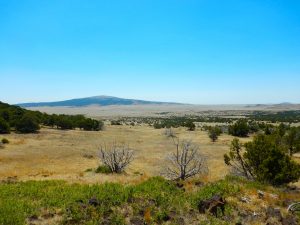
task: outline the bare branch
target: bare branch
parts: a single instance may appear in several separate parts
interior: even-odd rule
[[[99,156],[102,163],[110,168],[112,172],[119,173],[123,172],[128,165],[133,161],[134,151],[130,149],[128,145],[124,144],[121,144],[114,142],[112,144],[108,145],[105,144],[100,146],[100,152]]]
[[[184,140],[181,142],[178,140],[173,139],[174,143],[176,147],[176,152],[172,153],[167,156],[167,160],[168,164],[164,171],[161,173],[167,178],[175,180],[178,179],[184,180],[190,177],[192,177],[198,174],[207,174],[208,170],[205,157],[199,153],[199,146],[189,141]]]
[[[164,135],[169,138],[170,137],[171,138],[175,138],[176,136],[176,134],[172,128],[166,128],[164,132]]]

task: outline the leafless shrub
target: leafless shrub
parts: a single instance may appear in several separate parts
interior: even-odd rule
[[[128,145],[114,142],[114,143],[107,145],[101,145],[100,148],[100,159],[103,164],[110,168],[112,172],[116,173],[120,173],[124,171],[127,166],[132,162],[134,154],[134,151],[130,149]]]
[[[175,138],[176,136],[176,135],[175,131],[171,128],[166,128],[164,132],[164,135],[169,138],[170,137],[171,138]]]
[[[173,139],[176,147],[176,152],[170,154],[167,158],[168,163],[166,169],[161,174],[168,178],[174,180],[184,180],[199,174],[203,175],[208,173],[208,169],[206,159],[203,155],[199,153],[199,146],[195,144],[190,141],[184,140],[180,142],[177,138],[177,140]]]

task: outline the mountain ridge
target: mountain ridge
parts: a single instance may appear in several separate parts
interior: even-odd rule
[[[151,101],[133,99],[121,98],[112,96],[100,95],[99,96],[95,96],[82,98],[76,98],[67,100],[50,102],[37,102],[21,103],[15,104],[22,107],[41,107],[45,106],[52,107],[59,107],[57,106],[64,107],[62,106],[69,107],[83,107],[93,105],[105,106],[114,105],[147,105],[156,104],[161,105],[165,104],[174,105],[182,105],[182,103],[169,102]]]

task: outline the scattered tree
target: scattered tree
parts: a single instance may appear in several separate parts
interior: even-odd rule
[[[284,151],[281,146],[276,145],[272,139],[264,135],[257,135],[252,142],[248,142],[245,146],[246,150],[245,156],[248,162],[252,169],[253,173],[258,181],[267,182],[276,185],[297,181],[300,176],[300,165],[291,160],[290,156],[286,155]]]
[[[88,119],[81,120],[81,122],[80,127],[87,131],[98,131],[103,129],[103,125],[104,125],[102,121],[94,120],[95,119],[86,118]]]
[[[164,127],[159,123],[157,122],[153,124],[154,129],[160,129]]]
[[[300,152],[300,129],[295,127],[291,127],[286,133],[284,137],[283,135],[283,141],[284,143],[287,147],[289,155],[291,156],[296,153],[299,152]]]
[[[288,129],[291,128],[289,126],[284,124],[285,123],[280,123],[280,124],[277,129],[277,133],[278,133],[280,137],[283,137]]]
[[[189,121],[186,123],[186,127],[187,127],[189,131],[195,131],[196,127],[194,123],[195,122]]]
[[[271,135],[272,133],[272,129],[270,125],[266,125],[264,129],[265,136],[266,135]]]
[[[190,141],[185,140],[181,142],[177,138],[177,142],[175,144],[176,148],[176,152],[169,155],[167,159],[168,165],[165,169],[162,174],[168,178],[174,180],[184,180],[199,174],[207,174],[208,170],[205,157],[199,153],[199,146],[195,144]]]
[[[128,145],[114,142],[115,143],[113,143],[109,145],[101,145],[100,148],[100,159],[102,163],[106,166],[110,168],[110,170],[114,173],[119,173],[123,172],[128,165],[132,162],[134,154],[134,151],[130,149]]]
[[[232,167],[232,170],[233,174],[240,176],[246,177],[248,179],[252,179],[253,177],[253,173],[252,175],[251,169],[246,160],[243,156],[242,149],[242,145],[239,140],[240,139],[234,138],[232,142],[231,143],[230,150],[229,154],[225,154],[224,157],[225,164]]]
[[[243,155],[241,152],[241,146],[237,139],[233,140],[230,153],[224,156],[224,160],[227,165],[231,166],[238,171],[243,175],[248,178],[252,178],[258,181],[263,182],[269,183],[275,185],[279,185],[297,181],[300,176],[300,165],[293,161],[289,155],[285,154],[285,150],[282,145],[277,145],[275,139],[269,136],[260,134],[254,137],[253,141],[249,142],[245,144],[245,151]]]
[[[241,120],[236,121],[233,125],[229,126],[229,134],[233,135],[234,136],[243,137],[247,137],[250,131],[250,129],[246,120],[242,119],[239,119]]]
[[[222,130],[217,126],[213,127],[211,127],[208,129],[209,137],[212,141],[213,142],[215,142],[221,134],[222,132]]]

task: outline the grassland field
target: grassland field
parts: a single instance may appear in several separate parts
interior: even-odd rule
[[[87,183],[102,183],[108,181],[126,183],[137,182],[148,177],[160,175],[166,158],[168,154],[175,151],[174,141],[164,135],[164,129],[155,129],[152,127],[144,125],[140,126],[113,126],[107,125],[103,132],[72,130],[65,131],[47,128],[42,128],[38,134],[19,134],[13,133],[0,136],[9,139],[10,144],[0,151],[0,180],[10,179],[23,180],[38,180],[61,179],[72,182]],[[195,131],[187,131],[186,128],[177,128],[173,130],[180,139],[187,139],[199,144],[200,150],[207,158],[210,172],[206,179],[213,181],[223,178],[227,174],[228,170],[223,161],[223,157],[224,153],[228,152],[230,143],[233,137],[225,134],[221,135],[216,143],[212,143],[206,132],[198,129]],[[114,142],[115,141],[127,143],[135,152],[135,157],[133,162],[126,171],[126,174],[116,175],[110,175],[98,174],[91,172],[84,172],[90,169],[95,169],[100,163],[99,156],[99,148],[101,144]],[[247,138],[241,138],[242,142],[250,141],[251,137]]]

